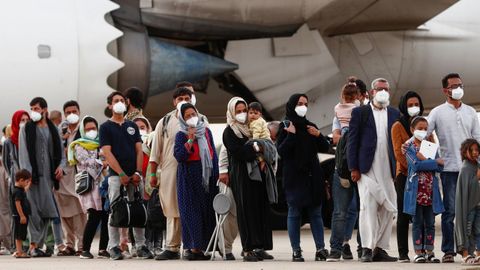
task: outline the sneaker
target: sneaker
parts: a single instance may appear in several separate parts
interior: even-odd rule
[[[92,259],[95,257],[88,251],[82,251],[82,252],[79,257],[81,258],[79,259]]]
[[[409,256],[405,254],[401,254],[399,257],[398,261],[401,263],[409,263],[410,261],[410,260]]]
[[[426,262],[431,263],[440,263],[440,259],[436,258],[434,253],[432,252],[430,253],[425,255]]]
[[[342,251],[341,253],[340,251],[335,249],[331,249],[331,251],[329,255],[326,260],[328,262],[336,262],[340,261],[342,255]]]
[[[120,248],[118,247],[113,247],[112,249],[111,247],[109,254],[110,252],[110,259],[115,260],[123,260],[124,258],[124,257]]]
[[[126,259],[131,259],[132,257],[131,252],[130,254],[129,250],[125,250],[123,251],[122,252],[122,256]]]
[[[98,252],[98,258],[108,258],[106,259],[110,258],[110,254],[109,252],[105,250],[102,250]]]
[[[50,258],[54,253],[54,247],[47,247],[45,251],[46,254],[49,255]]]
[[[329,255],[328,250],[324,249],[320,249],[316,251],[315,257],[315,261],[326,261],[326,260]]]
[[[378,247],[374,249],[372,260],[376,262],[394,262],[398,261],[398,258],[396,257],[389,256],[387,252],[386,251]]]
[[[228,261],[232,261],[236,260],[235,255],[234,257],[233,253],[226,253],[225,256],[224,260]]]
[[[414,263],[425,263],[426,261],[424,254],[419,254],[415,256],[414,259]]]
[[[153,259],[154,257],[154,256],[149,249],[145,246],[141,246],[138,250],[136,250],[137,257],[140,259]],[[133,249],[132,250],[133,252]]]
[[[132,244],[131,253],[132,257],[137,257],[137,251],[136,247]]]
[[[0,251],[0,255],[11,255],[10,249],[9,251],[7,248],[2,248]]]
[[[373,261],[372,256],[372,250],[368,248],[363,248],[362,256],[360,257],[360,261],[363,262],[371,262]]]
[[[254,252],[257,257],[259,257],[259,260],[272,260],[275,258],[264,250],[262,249],[255,249]]]
[[[341,254],[344,260],[351,260],[353,259],[353,255],[349,244],[344,244],[342,248],[342,250]]]
[[[180,254],[179,252],[175,252],[168,250],[164,250],[164,251],[159,254],[160,255],[155,256],[155,260],[176,260],[180,259]]]
[[[363,248],[359,247],[357,247],[357,257],[358,261],[361,261],[361,258],[363,254]]]
[[[302,250],[297,250],[299,251],[293,251],[292,256],[292,262],[303,262],[305,261],[302,254]]]
[[[158,247],[154,248],[154,254],[155,256],[158,255],[163,251],[162,248]]]
[[[183,251],[182,255],[182,259],[185,260],[194,260],[192,259],[194,255],[193,254],[191,251],[192,250],[187,249]]]
[[[35,249],[30,250],[30,255],[32,258],[47,257],[49,256],[42,250],[38,248],[33,248]]]

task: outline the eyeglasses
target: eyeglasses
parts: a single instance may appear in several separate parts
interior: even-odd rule
[[[446,88],[449,89],[455,89],[459,87],[462,88],[464,88],[464,85],[462,84],[454,84]]]

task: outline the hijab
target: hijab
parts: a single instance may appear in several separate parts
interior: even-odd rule
[[[90,139],[86,137],[85,127],[85,122],[86,118],[90,118],[94,119],[94,118],[90,116],[86,116],[84,117],[83,117],[80,123],[79,130],[81,138],[78,139],[72,142],[68,147],[67,158],[68,156],[68,161],[71,166],[76,165],[78,161],[75,158],[75,146],[78,145],[90,151],[98,149],[100,146],[99,142],[98,127],[98,122],[97,125],[97,137],[94,139]]]
[[[23,110],[18,110],[13,114],[12,119],[11,127],[12,131],[11,140],[14,145],[18,148],[18,144],[20,127],[20,122],[23,115],[25,115],[29,116],[28,112],[27,112]]]
[[[205,190],[208,192],[209,186],[209,181],[212,174],[213,168],[213,163],[210,150],[209,144],[206,133],[207,131],[206,124],[203,119],[204,118],[199,118],[196,128],[195,136],[198,143],[199,151],[200,158],[202,167],[202,184]],[[180,131],[184,133],[184,134],[188,134],[188,130],[189,126],[184,119],[184,114],[187,109],[190,108],[194,109],[197,113],[198,117],[198,111],[195,106],[189,103],[186,103],[181,106],[179,117]]]
[[[289,99],[286,105],[286,115],[285,119],[292,122],[296,130],[295,138],[296,142],[295,151],[295,160],[297,168],[302,171],[309,171],[312,161],[316,159],[317,153],[317,145],[316,138],[309,134],[307,130],[307,125],[314,126],[316,127],[316,125],[306,119],[306,117],[299,117],[295,111],[296,107],[300,98],[305,97],[308,101],[308,97],[304,94],[293,94]]]
[[[410,130],[410,125],[412,117],[408,114],[408,112],[407,103],[408,99],[415,97],[418,98],[420,106],[420,111],[418,115],[419,116],[423,115],[424,109],[424,108],[422,100],[420,96],[420,95],[413,91],[408,91],[405,95],[401,96],[398,108],[402,115],[401,116],[398,121],[402,124],[407,133],[409,137],[413,136]]]
[[[227,123],[234,132],[237,137],[239,138],[248,137],[246,138],[251,138],[251,134],[247,123],[241,123],[236,120],[235,115],[235,109],[238,103],[244,103],[248,110],[247,104],[244,99],[243,99],[239,97],[234,97],[232,98],[231,98],[227,106],[227,111],[226,115],[227,119]]]

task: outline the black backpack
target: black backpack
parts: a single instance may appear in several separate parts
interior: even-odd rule
[[[348,128],[340,138],[335,151],[335,164],[339,177],[342,178],[351,180],[351,173],[348,167],[348,163],[347,159],[348,153],[347,149],[349,133]],[[369,105],[365,105],[360,107],[361,113],[360,125],[360,129],[366,124],[368,116]]]

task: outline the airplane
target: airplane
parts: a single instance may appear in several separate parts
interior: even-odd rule
[[[369,84],[374,78],[383,77],[389,80],[392,88],[392,104],[395,105],[401,95],[408,90],[417,90],[424,99],[427,110],[443,102],[445,97],[441,89],[441,77],[450,72],[460,72],[465,85],[465,102],[476,107],[480,104],[480,77],[476,74],[479,69],[480,19],[476,13],[480,6],[480,2],[475,0],[200,0],[24,0],[20,1],[3,1],[0,11],[0,83],[2,87],[0,103],[0,126],[9,123],[11,116],[16,109],[28,109],[28,102],[35,96],[44,96],[49,103],[49,109],[61,109],[64,102],[71,99],[79,101],[82,113],[105,119],[106,96],[112,91],[136,86],[143,90],[147,100],[144,112],[154,122],[173,108],[171,94],[176,82],[187,80],[195,83],[199,110],[213,122],[225,122],[226,103],[234,95],[242,96],[248,101],[259,101],[264,105],[268,119],[282,119],[287,98],[294,92],[307,93],[310,99],[308,118],[326,132],[330,129],[335,104],[339,101],[340,89],[349,75],[355,75]]]

